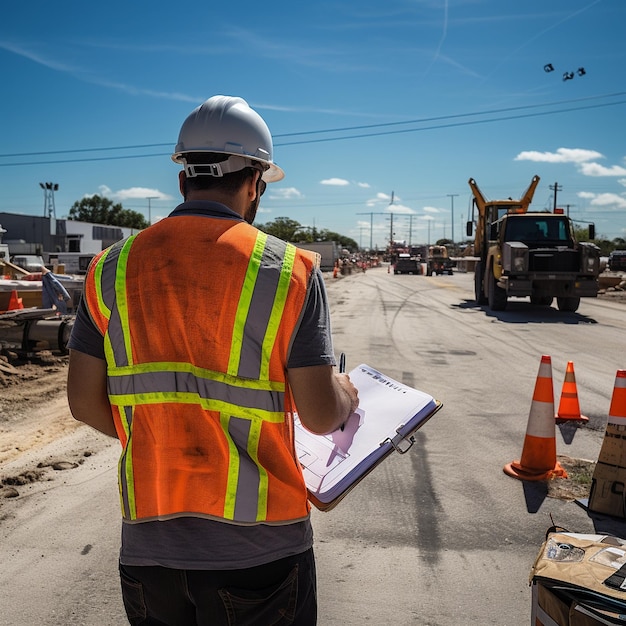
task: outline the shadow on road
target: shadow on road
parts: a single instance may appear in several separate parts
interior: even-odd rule
[[[597,322],[594,318],[574,312],[563,312],[552,306],[548,306],[542,307],[530,304],[530,302],[521,302],[509,301],[506,311],[493,311],[486,305],[479,305],[473,300],[466,299],[454,307],[464,309],[483,310],[488,317],[492,317],[500,321],[508,323],[555,323],[578,324],[596,324]]]
[[[548,487],[545,481],[520,481],[522,482],[527,509],[528,513],[537,513],[548,494]]]

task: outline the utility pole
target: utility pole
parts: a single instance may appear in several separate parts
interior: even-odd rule
[[[557,205],[557,193],[558,191],[562,191],[562,188],[556,181],[555,184],[549,186],[550,190],[554,190],[554,196],[553,211],[556,211]]]
[[[158,199],[158,197],[154,196],[150,197],[145,198],[148,202],[148,207],[149,217],[148,221],[150,226],[152,224],[151,217],[151,200],[154,199]]]
[[[409,239],[408,243],[410,248],[412,244],[412,222],[413,214],[410,214],[409,217]]]
[[[385,215],[388,213],[378,212],[370,212],[368,213],[357,213],[357,215],[370,215],[370,245],[369,247],[371,251],[373,248],[373,215]]]
[[[577,205],[575,204],[567,204],[566,207],[566,214],[569,218],[570,213],[569,211],[570,207],[574,207]]]
[[[447,194],[451,199],[451,225],[452,223],[451,232],[451,239],[453,246],[454,244],[454,197],[458,196],[460,194]]]

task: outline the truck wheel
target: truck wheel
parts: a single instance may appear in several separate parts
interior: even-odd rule
[[[497,285],[497,281],[493,273],[492,267],[490,267],[488,274],[488,303],[491,310],[496,311],[503,311],[506,309],[507,301],[506,291],[501,288]]]
[[[557,303],[559,311],[568,312],[575,312],[579,307],[580,301],[580,297],[557,297]]]
[[[482,262],[477,262],[475,266],[474,280],[475,300],[477,304],[482,305],[486,304],[486,299],[484,294],[482,282],[483,282],[483,273]]]

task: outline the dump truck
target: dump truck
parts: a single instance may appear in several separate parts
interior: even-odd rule
[[[478,259],[475,270],[475,300],[495,311],[505,311],[509,297],[529,297],[532,305],[550,306],[556,296],[559,310],[573,312],[578,309],[581,297],[597,297],[600,268],[600,250],[594,243],[576,241],[573,222],[562,210],[530,212],[529,207],[540,177],[535,175],[520,200],[511,199],[487,201],[473,178],[468,179],[473,196],[472,218],[467,224],[467,236],[472,237],[475,211],[477,214],[474,245],[474,251]],[[595,238],[595,226],[589,223],[589,239]]]
[[[443,245],[434,245],[428,247],[428,254],[426,262],[426,272],[428,276],[445,274],[452,275],[453,273],[454,262],[449,257],[447,248]]]

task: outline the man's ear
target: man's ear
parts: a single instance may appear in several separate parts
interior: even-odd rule
[[[248,183],[248,196],[250,201],[255,201],[258,197],[258,187],[257,182],[261,175],[261,173],[257,170],[253,170],[253,174]]]
[[[186,180],[186,175],[184,170],[179,171],[179,188],[180,192],[184,199],[185,198],[186,198],[187,193],[186,184],[187,178]]]

